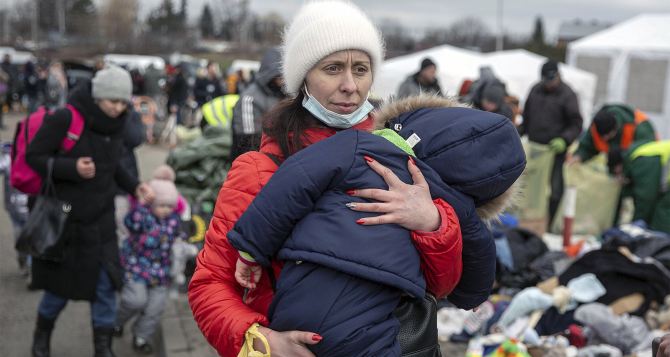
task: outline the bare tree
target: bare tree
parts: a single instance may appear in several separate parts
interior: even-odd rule
[[[386,44],[387,56],[389,58],[404,54],[413,51],[415,46],[415,39],[410,34],[409,30],[397,20],[393,19],[382,19],[379,25],[380,30],[384,38]]]
[[[127,51],[131,49],[133,40],[137,34],[137,17],[138,5],[137,0],[107,0],[106,5],[101,12],[101,23],[104,34],[108,44],[108,50],[123,51]]]
[[[255,17],[253,23],[253,39],[257,42],[264,45],[278,45],[281,41],[281,34],[285,24],[284,20],[278,13],[270,13],[261,17]]]
[[[34,17],[34,3],[28,2],[17,2],[11,10],[9,16],[10,38],[10,42],[21,42],[30,39],[31,35],[31,24]]]
[[[443,44],[449,44],[454,46],[479,50],[484,52],[495,50],[495,38],[485,24],[479,19],[473,17],[469,17],[458,21],[445,29],[434,29],[428,30],[422,42],[425,47],[433,46]]]

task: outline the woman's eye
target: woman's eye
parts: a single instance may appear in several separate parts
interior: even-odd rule
[[[355,68],[355,73],[360,74],[360,75],[365,74],[369,71],[367,67],[363,66],[360,66]]]
[[[325,69],[326,72],[336,72],[338,71],[338,67],[334,65],[330,66],[327,66]]]

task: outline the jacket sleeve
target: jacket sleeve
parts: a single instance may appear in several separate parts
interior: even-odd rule
[[[580,139],[578,147],[576,151],[575,150],[575,155],[578,155],[583,163],[589,160],[598,153],[597,149],[596,149],[589,128],[589,130],[583,133]]]
[[[651,223],[659,193],[659,189],[661,173],[661,168],[659,156],[649,156],[647,157],[638,157],[631,163],[628,175],[631,179],[632,191],[635,209],[633,219],[636,220],[640,219],[644,220],[647,224]]]
[[[656,141],[657,139],[656,133],[653,125],[650,120],[648,120],[641,123],[636,127],[634,137],[634,143],[649,142]]]
[[[141,145],[145,141],[146,137],[146,128],[144,124],[141,120],[140,114],[133,110],[128,116],[124,128],[124,144],[131,152],[137,147]]]
[[[352,131],[317,143],[293,155],[283,163],[253,201],[228,234],[228,240],[236,249],[248,253],[261,265],[270,266],[272,258],[279,250],[297,222],[314,209],[315,204],[325,191],[332,187],[346,175],[354,160],[354,150],[337,150],[343,147],[356,147],[357,132]],[[324,152],[331,153],[328,160],[323,160]],[[278,201],[285,204],[278,205]]]
[[[237,356],[244,340],[245,331],[255,322],[266,326],[269,322],[265,316],[244,303],[242,299],[243,289],[234,279],[235,265],[239,253],[229,244],[226,235],[262,187],[261,174],[251,152],[235,160],[218,195],[214,213],[206,234],[205,244],[197,258],[196,269],[189,285],[188,296],[194,318],[205,337],[221,356]]]
[[[262,128],[259,124],[261,118],[264,113],[258,106],[253,95],[242,95],[233,108],[233,133],[236,135],[251,135],[260,133]]]
[[[526,98],[524,105],[522,116],[523,120],[521,124],[517,128],[520,137],[527,134],[527,130],[532,119],[530,108],[530,104],[533,98],[534,92],[533,88]]]
[[[407,78],[406,80],[402,82],[398,90],[397,96],[399,99],[407,97],[412,95],[411,84],[410,82]]]
[[[450,293],[460,280],[463,266],[462,261],[462,240],[460,226],[457,215],[449,204],[440,198],[433,201],[438,209],[441,219],[440,227],[434,232],[413,231],[411,236],[421,258],[421,268],[427,284],[427,290],[433,294],[439,299]]]
[[[135,190],[139,184],[139,181],[133,175],[129,173],[127,168],[123,166],[120,162],[117,166],[115,173],[115,180],[118,186],[124,190],[131,195],[135,196]]]
[[[496,265],[496,251],[493,239],[488,229],[473,211],[469,216],[460,220],[463,240],[463,268],[461,278],[454,290],[448,295],[448,300],[459,308],[468,310],[478,306],[487,300],[493,286],[495,278]]]
[[[65,137],[71,121],[71,115],[68,109],[61,109],[50,115],[45,116],[41,126],[28,146],[26,153],[26,162],[42,177],[46,177],[47,171],[47,163],[49,158],[54,158],[53,175],[55,179],[79,182],[84,181],[79,175],[76,168],[77,158],[67,157],[57,154]]]
[[[566,142],[569,146],[576,139],[582,131],[583,120],[580,112],[577,98],[574,92],[570,91],[565,100],[564,112],[563,114],[566,121],[564,129],[560,135]]]

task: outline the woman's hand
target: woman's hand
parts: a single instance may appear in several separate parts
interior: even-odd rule
[[[408,168],[413,180],[413,185],[405,184],[389,169],[367,155],[365,158],[369,166],[384,179],[389,188],[388,190],[376,189],[358,189],[349,191],[350,195],[378,201],[374,203],[350,203],[348,207],[355,211],[383,213],[382,215],[360,219],[358,223],[365,225],[372,225],[394,223],[412,231],[436,231],[440,225],[440,215],[431,198],[429,187],[423,175],[410,156],[408,163]]]
[[[76,162],[76,169],[81,178],[87,179],[91,179],[95,177],[95,164],[91,157],[79,157]]]
[[[257,331],[265,336],[270,347],[271,357],[312,357],[316,356],[304,345],[313,345],[318,343],[323,338],[319,335],[314,333],[301,331],[290,331],[280,332],[272,330],[266,327],[260,326]],[[262,343],[257,338],[254,342],[254,349],[258,351],[266,352]]]
[[[155,196],[155,194],[153,190],[147,183],[143,182],[137,186],[135,193],[137,199],[140,204],[150,204],[153,200]]]

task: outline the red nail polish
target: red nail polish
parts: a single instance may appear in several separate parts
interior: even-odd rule
[[[409,161],[416,166],[416,163],[413,157],[411,156],[409,156]]]
[[[350,189],[346,191],[347,194],[352,196],[356,194],[354,193],[357,192],[353,189]]]
[[[355,222],[358,224],[363,224],[364,223],[364,219],[359,219]]]
[[[368,162],[374,162],[374,159],[366,155],[365,154],[364,159]]]
[[[322,340],[322,336],[318,335],[319,334],[315,334],[312,336],[312,340],[318,342]]]

